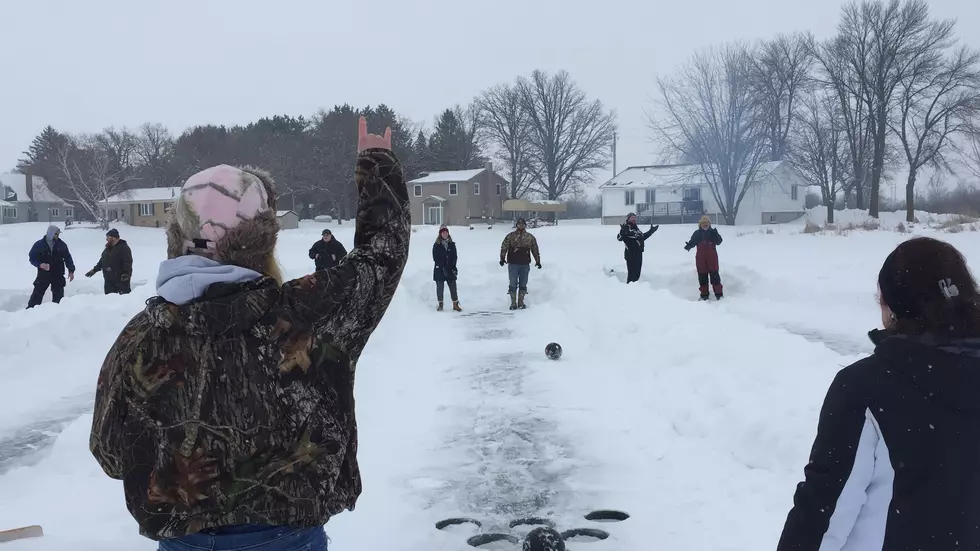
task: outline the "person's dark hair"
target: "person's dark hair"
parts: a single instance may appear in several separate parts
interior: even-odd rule
[[[980,337],[980,292],[963,256],[957,249],[948,243],[928,237],[917,237],[901,243],[885,260],[879,273],[878,280],[880,299],[892,311],[896,319],[892,329],[902,334],[913,336],[926,334],[941,338],[958,337]]]

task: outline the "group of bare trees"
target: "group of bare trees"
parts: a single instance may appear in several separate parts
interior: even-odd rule
[[[732,224],[742,199],[766,161],[789,161],[814,185],[819,186],[831,222],[835,203],[842,198],[878,217],[882,181],[893,176],[896,167],[906,167],[906,204],[909,222],[914,219],[915,185],[923,167],[947,173],[966,166],[980,167],[980,54],[958,42],[954,21],[932,18],[927,0],[877,0],[850,3],[843,8],[836,35],[820,42],[807,33],[782,36],[753,45],[737,43],[699,53],[673,78],[659,78],[658,112],[651,117],[652,127],[668,153],[700,165],[725,218]]]

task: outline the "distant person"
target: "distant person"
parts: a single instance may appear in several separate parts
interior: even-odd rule
[[[29,309],[41,304],[45,294],[50,286],[53,303],[61,303],[66,285],[65,272],[67,267],[68,283],[74,280],[75,266],[67,244],[60,237],[61,231],[56,225],[49,225],[45,237],[35,242],[29,253],[29,261],[37,270],[34,288],[27,307]]]
[[[526,308],[525,299],[530,266],[532,255],[539,270],[541,266],[538,245],[534,236],[526,231],[526,222],[523,218],[519,218],[516,223],[516,230],[508,234],[502,242],[500,250],[500,267],[508,263],[509,283],[508,291],[511,301],[510,310]]]
[[[357,362],[388,308],[408,258],[411,230],[409,197],[400,163],[392,153],[390,128],[383,137],[367,133],[364,117],[360,118],[355,177],[358,206],[353,249],[339,266],[284,283],[275,255],[279,228],[274,183],[268,174],[256,169],[218,165],[192,176],[183,185],[167,229],[167,258],[160,266],[156,296],[125,327],[106,357],[98,382],[89,448],[107,475],[123,482],[126,505],[143,535],[158,542],[162,551],[233,550],[266,551],[327,551],[325,525],[332,516],[354,507],[362,486],[356,453],[358,446],[353,387]]]
[[[948,243],[923,237],[902,242],[886,257],[877,277],[883,329],[868,332],[875,347],[873,354],[839,371],[826,393],[809,458],[777,546],[777,551],[824,550],[963,550],[980,548],[980,478],[980,314],[980,293],[962,254]]]
[[[704,216],[700,219],[698,228],[693,234],[690,241],[686,243],[684,248],[688,251],[696,247],[696,267],[698,275],[700,300],[709,300],[709,279],[717,300],[723,299],[723,286],[720,278],[718,253],[716,247],[722,243],[722,238],[716,229],[712,227],[709,216]]]
[[[99,261],[94,268],[84,275],[89,279],[101,270],[104,280],[104,291],[105,295],[114,294],[127,294],[131,292],[131,281],[133,260],[131,250],[126,241],[121,239],[117,229],[110,229],[106,235],[106,244]]]
[[[457,291],[457,277],[458,273],[457,264],[457,249],[456,244],[452,239],[448,229],[444,224],[440,229],[432,251],[432,256],[434,264],[433,277],[436,284],[437,300],[437,311],[443,311],[444,299],[444,287],[448,285],[454,311],[461,311]]]
[[[309,251],[309,257],[315,261],[315,267],[316,271],[329,269],[333,267],[341,261],[347,254],[345,247],[333,235],[330,229],[324,229],[321,235],[321,239],[315,242]]]
[[[654,227],[651,223],[650,229],[646,232],[641,231],[636,222],[637,219],[635,213],[629,213],[625,222],[621,225],[617,240],[623,242],[625,247],[624,256],[627,266],[627,284],[639,280],[642,266],[642,257],[645,246],[645,240],[658,230],[660,225]]]

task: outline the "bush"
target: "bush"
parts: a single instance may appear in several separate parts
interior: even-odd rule
[[[896,231],[899,233],[908,233],[908,230],[904,222],[900,223],[896,226]]]
[[[809,220],[807,220],[803,229],[803,233],[808,234],[815,234],[820,232],[821,230],[820,226],[816,224]]]

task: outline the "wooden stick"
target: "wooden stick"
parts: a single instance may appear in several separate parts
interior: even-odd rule
[[[0,543],[13,541],[28,538],[34,538],[43,536],[43,528],[39,525],[33,525],[4,531],[0,531]]]

